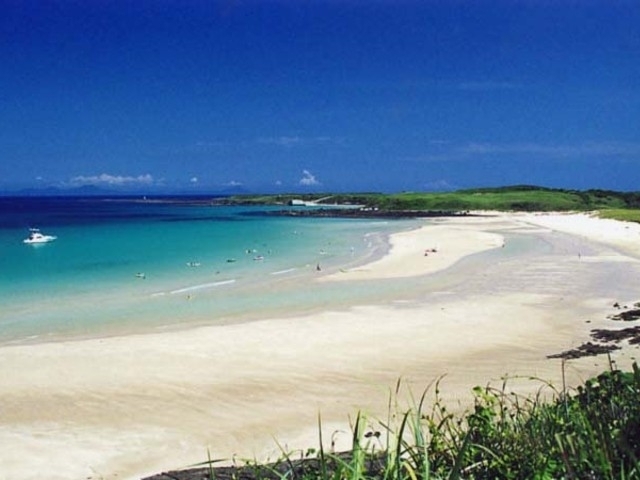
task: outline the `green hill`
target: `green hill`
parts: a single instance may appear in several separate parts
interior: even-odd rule
[[[633,213],[633,209],[640,209],[640,192],[619,192],[603,190],[588,190],[584,191],[546,188],[536,186],[520,185],[497,188],[482,188],[440,193],[406,192],[397,194],[363,193],[359,194],[325,194],[243,196],[229,197],[229,203],[244,204],[278,204],[285,205],[293,199],[309,201],[317,201],[321,204],[346,204],[361,205],[382,210],[422,210],[445,211],[486,210],[511,211],[584,211],[607,210],[614,219],[620,215],[637,222],[640,216],[637,212]]]

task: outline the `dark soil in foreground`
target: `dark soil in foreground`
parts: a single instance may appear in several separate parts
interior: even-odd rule
[[[331,478],[331,473],[336,470],[340,463],[350,463],[352,452],[335,454],[325,457],[324,468],[318,458],[302,458],[288,461],[284,460],[275,463],[263,465],[248,465],[225,467],[213,467],[214,480],[281,480],[287,478],[292,480],[306,478],[322,478],[322,468],[327,472],[325,478]],[[142,480],[211,480],[211,471],[209,467],[167,472],[148,477]],[[368,478],[373,478],[381,475],[384,467],[384,457],[367,455],[364,465],[366,470],[362,473]]]

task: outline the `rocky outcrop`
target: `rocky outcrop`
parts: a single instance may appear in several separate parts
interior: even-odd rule
[[[549,358],[555,358],[572,359],[589,356],[594,356],[608,353],[621,348],[618,344],[623,341],[627,341],[630,345],[640,345],[640,326],[635,326],[622,329],[594,329],[590,331],[592,339],[600,343],[587,342],[576,348],[559,353],[546,356]],[[635,303],[633,309],[628,309],[616,314],[608,316],[607,318],[614,321],[623,321],[627,322],[640,320],[640,303]],[[617,302],[612,306],[617,309],[624,309],[629,307],[622,306]]]

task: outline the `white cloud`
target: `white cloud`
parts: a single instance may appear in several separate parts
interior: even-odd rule
[[[307,137],[293,136],[281,136],[277,137],[265,137],[257,139],[259,143],[275,145],[285,147],[290,147],[304,145],[311,145],[324,144],[332,142],[336,142],[339,140],[326,136]]]
[[[175,149],[174,152],[179,154],[184,152],[201,154],[205,153],[220,152],[233,146],[233,144],[229,142],[217,140],[213,140],[211,141],[198,141],[194,143],[181,147]]]
[[[482,143],[471,143],[459,149],[460,152],[468,154],[528,154],[543,155],[549,157],[603,156],[614,156],[637,155],[640,153],[640,144],[628,143],[606,142],[599,143],[591,142],[574,145],[553,145],[533,143],[500,144]]]
[[[280,186],[282,185],[282,181],[278,180],[276,180],[275,183],[276,186]]]
[[[299,182],[300,185],[309,186],[313,186],[320,185],[320,183],[312,173],[305,169],[304,171],[303,169],[303,175]]]
[[[112,175],[104,173],[103,174],[92,176],[77,176],[70,179],[69,183],[74,186],[97,185],[115,186],[136,185],[152,185],[156,183],[152,175],[148,174],[140,175],[135,177],[131,176]]]
[[[520,84],[508,82],[500,81],[472,81],[468,82],[464,82],[458,85],[458,89],[466,91],[476,91],[480,92],[485,91],[508,90],[513,90],[523,88]]]
[[[533,160],[559,160],[572,161],[578,159],[620,159],[637,160],[640,156],[640,143],[628,142],[588,142],[572,144],[551,144],[531,142],[509,143],[472,142],[465,145],[432,145],[430,150],[421,155],[403,158],[405,161],[429,163],[430,162],[441,162],[464,161],[485,157],[503,158],[529,158]]]
[[[458,187],[452,184],[448,181],[444,179],[440,179],[424,184],[424,188],[429,191],[449,191],[457,189]]]
[[[287,147],[303,143],[302,138],[297,136],[292,137],[290,136],[279,136],[281,137],[264,138],[259,140],[262,143],[273,144]]]
[[[197,184],[199,180],[198,177],[195,176],[191,178],[190,181],[193,184]]]
[[[232,180],[225,184],[225,186],[234,187],[240,186],[244,185],[240,182],[233,180]]]

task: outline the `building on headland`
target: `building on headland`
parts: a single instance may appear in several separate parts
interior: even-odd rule
[[[293,199],[289,200],[288,204],[289,206],[310,207],[338,208],[348,208],[352,209],[357,208],[362,208],[362,205],[346,204],[339,204],[335,203],[331,204],[327,203],[321,203],[333,197],[333,195],[325,197],[316,200],[308,201],[300,199]]]
[[[331,195],[315,200],[307,201],[300,199],[292,199],[288,202],[290,206],[303,206],[308,207],[323,206],[327,206],[327,204],[320,203],[329,199],[335,195]]]

